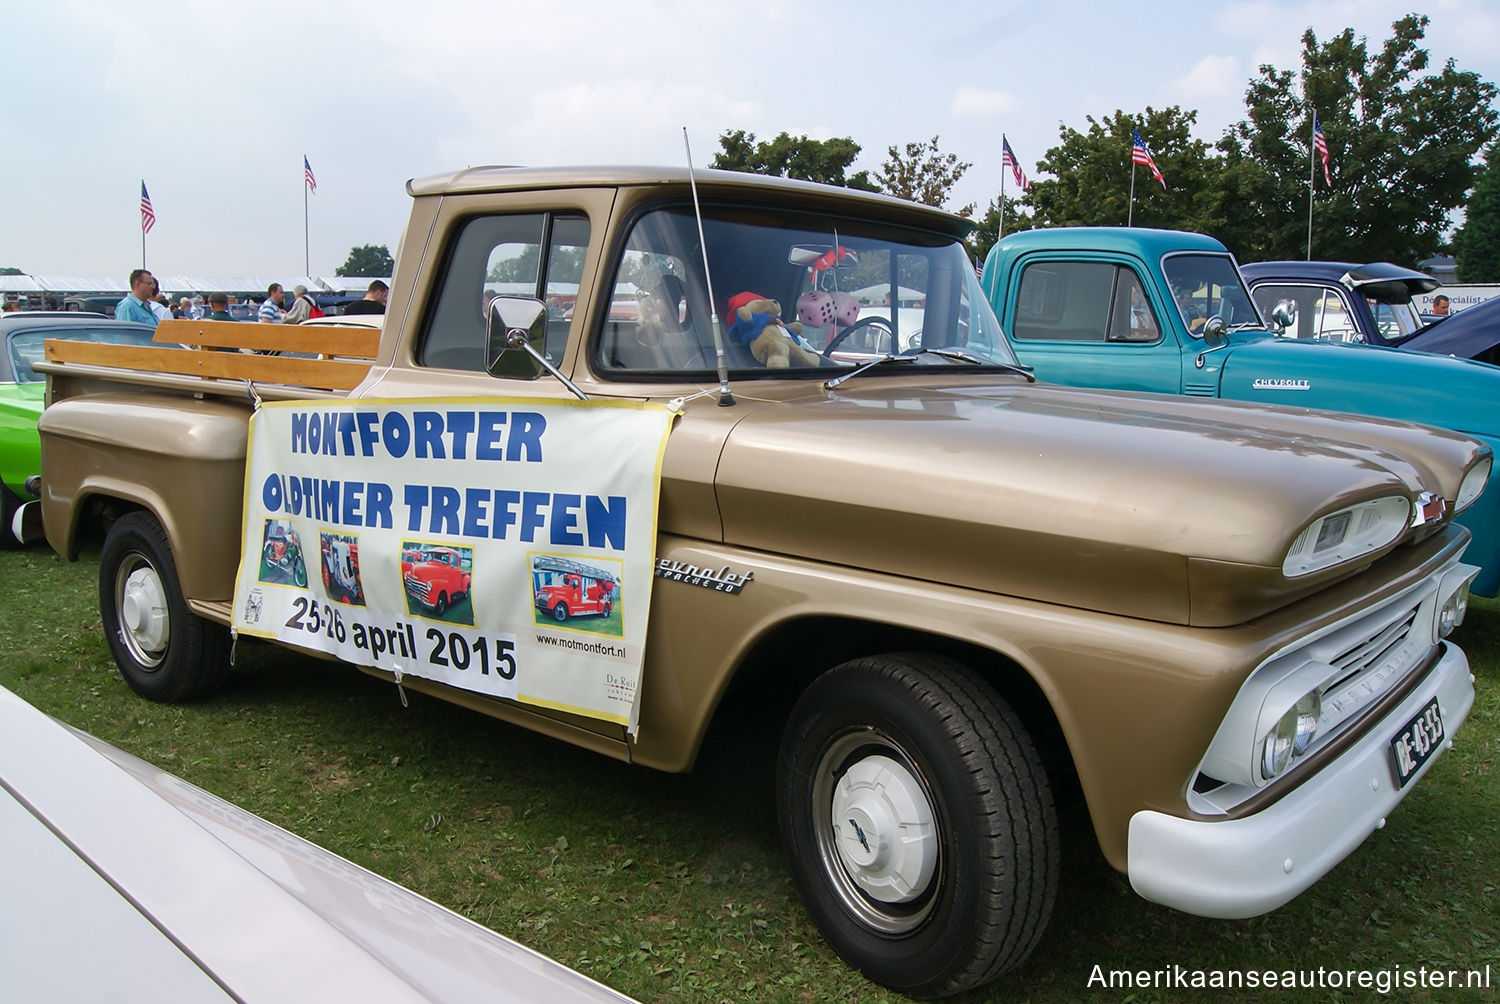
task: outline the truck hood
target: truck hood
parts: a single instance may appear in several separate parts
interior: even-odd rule
[[[1452,498],[1465,470],[1486,448],[1454,433],[1374,420],[1105,391],[1012,384],[903,387],[900,381],[872,381],[832,394],[750,413],[729,431],[714,481],[726,543],[922,580],[1163,621],[1207,626],[1241,623],[1364,566],[1359,564],[1288,580],[1280,570],[1286,553],[1299,532],[1317,517],[1367,499],[1433,490]]]
[[[1500,368],[1474,361],[1386,347],[1274,338],[1257,334],[1253,339],[1234,343],[1223,360],[1219,393],[1225,399],[1347,411],[1405,421],[1425,423],[1480,436],[1500,436]]]

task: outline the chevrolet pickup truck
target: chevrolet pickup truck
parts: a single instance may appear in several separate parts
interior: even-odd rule
[[[1019,964],[1040,941],[1060,884],[1058,800],[1084,801],[1097,845],[1143,897],[1202,916],[1237,919],[1276,909],[1316,881],[1376,830],[1437,761],[1473,705],[1467,658],[1447,637],[1463,617],[1474,568],[1461,562],[1470,535],[1451,518],[1476,503],[1493,463],[1490,449],[1460,434],[1393,421],[1041,385],[1015,360],[963,248],[966,220],[884,196],[751,175],[687,170],[477,168],[407,183],[413,206],[380,333],[165,321],[157,338],[186,348],[48,347],[49,406],[42,416],[44,522],[51,546],[70,559],[97,540],[103,629],[126,683],[149,700],[188,700],[222,685],[233,632],[347,660],[376,677],[626,761],[670,772],[690,769],[712,723],[752,715],[778,731],[777,815],[791,874],[827,942],[878,983],[918,998],[957,994]],[[402,556],[438,547],[470,550],[471,597],[465,623],[404,604]],[[302,579],[261,561],[264,543],[295,531],[305,560],[357,547],[357,582],[332,589],[314,567]],[[563,568],[611,582],[609,616],[558,617],[534,598]],[[886,316],[846,308],[854,291],[895,306]],[[311,359],[221,350],[295,350]]]
[[[1477,362],[1372,345],[1338,343],[1312,338],[1280,337],[1260,314],[1231,255],[1220,241],[1201,234],[1138,228],[1056,228],[1009,234],[993,248],[983,267],[983,287],[1017,354],[1044,381],[1074,386],[1134,390],[1332,410],[1434,425],[1459,431],[1494,448],[1500,444],[1500,368]],[[1467,556],[1483,569],[1473,585],[1475,594],[1500,595],[1500,490],[1492,490],[1459,520],[1474,534]],[[1300,328],[1324,316],[1334,305],[1304,303],[1278,324]],[[1386,278],[1410,298],[1402,270]],[[1380,283],[1373,265],[1361,281]]]

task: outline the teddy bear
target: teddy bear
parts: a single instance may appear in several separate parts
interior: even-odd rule
[[[746,345],[756,360],[769,368],[785,368],[791,366],[819,366],[822,357],[801,337],[802,324],[796,321],[789,323],[782,321],[780,303],[753,292],[746,291],[737,294],[727,301],[732,322],[729,331],[729,337]]]

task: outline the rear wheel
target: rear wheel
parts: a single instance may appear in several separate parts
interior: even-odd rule
[[[109,528],[100,555],[99,589],[101,614],[110,649],[125,681],[140,697],[163,702],[185,701],[210,694],[221,686],[228,670],[229,629],[191,613],[182,594],[169,544],[160,523],[147,512],[134,512],[119,519]]]
[[[959,663],[935,656],[909,653],[846,662],[813,682],[794,708],[782,745],[778,768],[778,812],[783,840],[803,901],[825,937],[840,955],[880,984],[913,997],[928,998],[954,994],[986,982],[1020,963],[1037,944],[1050,915],[1058,883],[1057,823],[1051,793],[1036,750],[1017,716],[994,690]]]

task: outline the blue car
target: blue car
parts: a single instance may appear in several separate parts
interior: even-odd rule
[[[1241,271],[1261,314],[1275,325],[1283,336],[1401,347],[1426,324],[1412,299],[1439,286],[1439,281],[1424,273],[1385,262],[1362,264],[1320,261],[1273,261],[1241,265]],[[1277,305],[1290,304],[1295,308],[1284,324],[1272,317]]]
[[[1068,385],[1155,392],[1341,411],[1452,428],[1500,450],[1500,368],[1483,363],[1356,342],[1280,337],[1260,314],[1232,256],[1221,242],[1200,234],[1140,228],[1057,228],[1013,233],[997,243],[985,262],[981,282],[1018,356],[1041,380]],[[1473,588],[1483,597],[1500,594],[1500,489],[1493,476],[1484,495],[1457,518],[1474,536],[1465,559],[1484,567]],[[1372,297],[1363,295],[1340,300],[1351,310]],[[1332,302],[1317,305],[1325,315],[1333,310]]]

